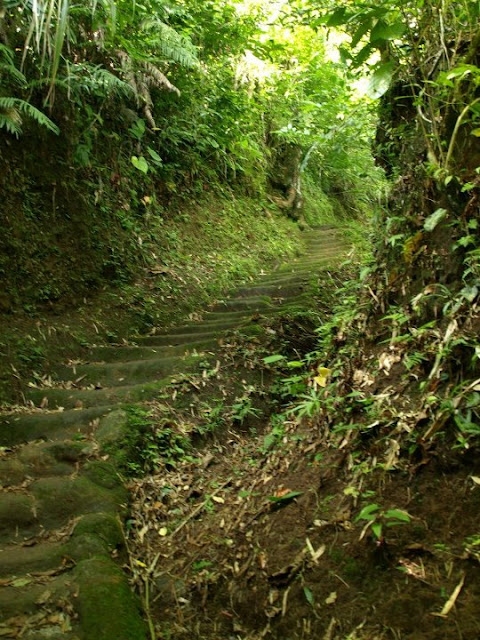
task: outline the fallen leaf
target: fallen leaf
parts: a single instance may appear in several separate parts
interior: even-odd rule
[[[11,582],[11,586],[15,587],[16,588],[24,587],[32,582],[32,580],[28,578],[20,578],[16,579]]]
[[[326,604],[328,605],[333,604],[336,602],[337,598],[338,597],[336,592],[331,592],[329,596],[326,598],[325,603]]]

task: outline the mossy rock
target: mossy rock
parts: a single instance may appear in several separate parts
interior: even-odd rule
[[[146,640],[146,626],[142,618],[138,600],[131,590],[124,574],[110,559],[96,557],[91,559],[80,562],[75,569],[75,576],[78,589],[77,605],[81,626],[85,640]]]
[[[97,430],[95,436],[102,450],[107,450],[127,437],[128,433],[128,413],[122,409],[119,409],[111,412],[101,420]]]
[[[73,441],[68,441],[58,442],[49,446],[49,450],[56,460],[63,462],[75,463],[80,461],[93,453],[94,449],[91,442]]]
[[[109,513],[92,513],[84,516],[77,524],[73,532],[73,537],[79,537],[85,535],[94,535],[101,539],[106,544],[108,549],[111,550],[121,547],[124,543],[124,538],[121,526],[118,519],[113,515]]]
[[[90,481],[101,487],[111,490],[122,490],[123,486],[119,476],[114,466],[108,462],[102,461],[92,461],[84,466],[83,473]],[[127,497],[126,490],[125,492],[125,500]]]
[[[36,481],[31,486],[31,490],[37,500],[38,516],[43,525],[49,527],[59,526],[72,517],[87,513],[102,512],[116,513],[121,511],[127,496],[126,490],[120,486],[112,490],[91,481],[86,477],[69,478],[53,477]]]
[[[85,533],[81,535],[73,536],[68,542],[66,546],[66,554],[77,563],[86,560],[96,557],[109,557],[109,550],[105,541],[95,534],[89,533]]]

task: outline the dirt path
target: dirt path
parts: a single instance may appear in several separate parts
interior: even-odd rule
[[[139,337],[128,345],[92,347],[87,361],[62,365],[45,377],[42,386],[31,385],[25,393],[31,409],[3,416],[0,421],[0,481],[2,488],[0,495],[0,638],[87,640],[134,640],[146,638],[147,632],[138,603],[121,568],[127,560],[122,524],[127,512],[128,494],[116,468],[106,455],[112,446],[127,435],[128,421],[123,406],[156,398],[171,382],[172,376],[197,370],[206,349],[213,354],[226,331],[253,326],[258,315],[272,316],[309,303],[302,295],[306,284],[316,272],[337,262],[345,253],[345,246],[333,230],[321,229],[311,233],[306,255],[272,273],[259,276],[256,282],[240,288],[223,301],[215,304],[196,321],[188,321],[167,332]]]

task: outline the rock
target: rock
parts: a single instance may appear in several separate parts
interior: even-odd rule
[[[85,477],[69,478],[52,477],[39,480],[31,484],[31,490],[37,499],[38,517],[42,524],[48,528],[52,528],[63,525],[69,518],[91,512],[107,512],[114,513],[120,510],[120,505],[126,502],[126,491],[121,487],[111,490],[94,483]]]
[[[121,442],[128,435],[128,414],[122,408],[111,412],[103,418],[101,420],[96,432],[95,436],[102,449],[108,448]]]
[[[74,573],[78,588],[78,596],[76,600],[82,630],[86,639],[105,640],[146,640],[146,626],[142,618],[138,600],[133,594],[129,587],[127,579],[119,567],[112,560],[96,557],[91,559],[80,562],[77,566]]]
[[[124,542],[124,538],[122,529],[118,520],[115,516],[109,513],[91,513],[82,517],[75,527],[73,534],[74,537],[89,534],[93,534],[100,538],[106,545],[109,550],[117,549],[123,546]]]
[[[0,536],[9,535],[11,537],[16,536],[16,529],[21,533],[31,533],[35,528],[37,521],[34,508],[34,500],[32,496],[19,493],[4,493],[0,495]]]

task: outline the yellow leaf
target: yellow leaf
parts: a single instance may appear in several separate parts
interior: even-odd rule
[[[320,366],[316,369],[319,375],[314,377],[314,382],[318,385],[322,387],[325,387],[327,383],[327,380],[330,374],[331,374],[331,370],[325,367]]]
[[[136,559],[135,562],[138,566],[145,568],[147,567],[147,565],[141,561]]]
[[[216,502],[216,503],[223,504],[225,503],[225,501],[222,497],[216,496],[212,496],[212,500]]]
[[[329,596],[326,598],[325,603],[329,605],[329,604],[333,604],[336,602],[337,598],[337,593],[335,592],[331,592]]]
[[[159,530],[159,534],[162,538],[163,537],[167,536],[168,532],[168,531],[167,527],[163,527]]]

